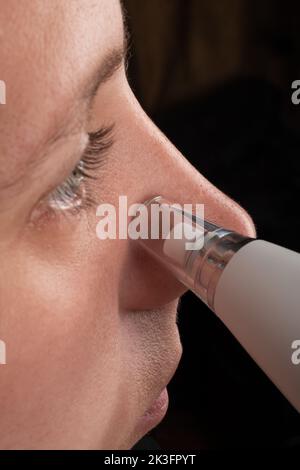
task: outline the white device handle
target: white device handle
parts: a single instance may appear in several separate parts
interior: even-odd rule
[[[239,249],[231,259],[221,275],[215,290],[214,303],[214,311],[256,362],[299,412],[300,410],[300,254],[268,242],[261,240],[254,240]]]

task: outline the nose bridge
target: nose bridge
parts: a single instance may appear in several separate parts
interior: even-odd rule
[[[191,164],[143,112],[143,116],[139,123],[136,135],[137,142],[135,152],[139,152],[137,159],[135,174],[139,177],[141,183],[138,203],[157,195],[161,195],[173,202],[177,202],[181,204],[196,203],[204,205],[205,218],[215,224],[230,229],[247,236],[256,237],[255,225],[249,214],[235,201],[221,191],[209,181],[197,170]],[[199,144],[199,160],[206,157],[201,155],[201,147]]]

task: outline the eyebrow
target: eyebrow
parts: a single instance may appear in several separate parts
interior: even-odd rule
[[[78,102],[84,102],[85,106],[89,113],[91,107],[92,101],[96,94],[100,86],[110,79],[121,66],[124,62],[126,68],[127,54],[128,49],[126,35],[125,33],[122,45],[109,51],[101,61],[100,65],[88,78],[81,86],[81,95],[77,98]],[[37,147],[31,157],[27,162],[27,169],[29,170],[36,166],[39,166],[46,159],[47,159],[53,148],[58,143],[70,135],[65,129],[65,126],[61,126],[57,130],[54,135],[53,135],[44,142],[43,141],[44,149],[43,151],[41,146]],[[65,122],[70,122],[72,118],[71,117]],[[12,183],[15,184],[16,180]]]
[[[124,37],[122,45],[109,51],[102,60],[99,66],[82,86],[83,92],[82,90],[81,99],[90,102],[96,94],[101,85],[108,81],[115,73],[121,66],[124,62],[126,68],[127,54],[128,49],[126,35]]]
[[[77,98],[79,102],[84,102],[88,110],[91,108],[91,103],[101,85],[108,81],[122,65],[124,63],[126,69],[127,65],[128,43],[128,37],[125,30],[123,38],[123,43],[118,47],[112,49],[105,55],[100,64],[96,69],[81,86],[81,95]],[[65,134],[65,129],[60,128],[57,133],[48,139],[46,143],[46,150],[44,153],[44,157],[46,157],[56,143],[68,134]],[[39,161],[40,162],[43,160],[43,156]]]

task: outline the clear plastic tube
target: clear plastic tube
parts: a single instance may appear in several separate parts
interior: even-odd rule
[[[160,234],[160,238],[139,239],[144,248],[148,251],[169,269],[186,287],[192,291],[214,311],[214,297],[217,284],[220,276],[233,255],[243,246],[254,239],[243,236],[233,231],[222,228],[192,213],[182,210],[178,204],[172,203],[160,196],[158,196],[143,203],[148,209],[149,226],[155,226],[155,232]],[[169,221],[168,233],[163,235],[162,218]],[[196,249],[186,249],[187,244],[194,242],[196,247],[197,239],[202,248]],[[159,208],[161,217],[154,220],[154,209],[156,204]],[[175,238],[175,231],[178,235],[182,234],[181,238]]]

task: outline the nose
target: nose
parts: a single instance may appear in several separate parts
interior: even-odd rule
[[[228,228],[246,236],[255,237],[256,233],[254,224],[250,216],[240,205],[218,189],[191,165],[188,161],[159,130],[141,109],[133,96],[129,106],[136,117],[127,128],[127,138],[131,139],[129,145],[131,149],[129,165],[134,165],[134,173],[130,172],[132,180],[127,182],[127,187],[131,188],[128,199],[129,203],[143,202],[157,195],[162,195],[165,199],[182,204],[204,204],[204,210],[205,218],[219,226]],[[184,293],[186,289],[155,260],[134,240],[128,240],[125,259],[122,269],[119,288],[120,298],[123,308],[141,310],[145,310],[160,307],[170,302]],[[199,148],[199,158],[201,158],[201,148]]]

